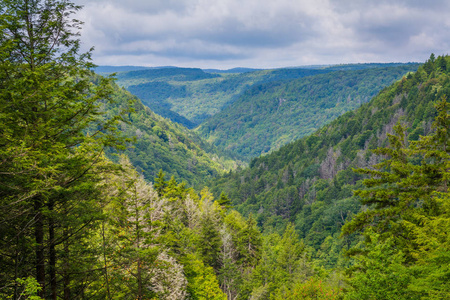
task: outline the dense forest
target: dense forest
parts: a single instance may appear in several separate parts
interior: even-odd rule
[[[420,222],[445,225],[448,219],[445,210],[448,193],[447,187],[449,156],[448,139],[449,106],[445,96],[450,93],[449,56],[432,57],[417,72],[409,74],[356,110],[347,113],[311,135],[289,144],[274,153],[252,160],[249,168],[228,174],[211,182],[211,189],[216,196],[220,191],[226,191],[236,209],[245,215],[252,214],[264,232],[282,232],[289,224],[293,224],[303,242],[314,249],[313,258],[327,268],[336,270],[354,263],[343,256],[353,246],[362,247],[364,241],[355,232],[360,230],[367,234],[365,246],[374,251],[372,258],[356,258],[360,262],[376,269],[358,269],[354,275],[360,279],[349,281],[359,288],[350,293],[354,299],[412,299],[426,296],[414,292],[400,296],[409,287],[415,291],[414,273],[420,266],[405,266],[403,287],[395,287],[395,297],[390,294],[394,289],[386,279],[380,278],[397,267],[388,264],[390,257],[377,257],[375,251],[386,251],[408,260],[407,264],[418,263],[418,255],[412,259],[406,251],[413,251],[415,256],[429,246],[422,239],[431,236],[414,236],[409,230],[421,231]],[[406,233],[415,239],[412,249],[402,249]],[[442,296],[449,292],[446,284],[435,289],[444,289],[433,293]],[[399,226],[398,240],[392,237],[394,226]],[[371,280],[381,280],[373,283],[381,286],[363,287]],[[449,271],[444,267],[442,275],[443,282]],[[429,205],[443,213],[429,212]],[[433,238],[436,247],[446,247]],[[415,215],[415,220],[408,219],[410,213]],[[402,197],[409,197],[408,201],[401,203]],[[393,269],[381,272],[386,266]],[[370,243],[371,238],[376,238],[375,244]],[[368,272],[378,272],[380,277],[373,274]],[[374,289],[384,287],[378,293]]]
[[[204,139],[244,160],[270,152],[291,141],[312,133],[328,122],[368,101],[384,87],[399,79],[408,72],[416,70],[419,64],[362,64],[331,66],[312,69],[285,69],[263,70],[237,74],[215,74],[215,77],[199,69],[175,68],[149,69],[136,71],[120,72],[118,84],[124,86],[129,91],[138,97],[155,112],[188,128],[193,128],[200,124],[196,131]]]
[[[131,141],[123,152],[129,157],[135,167],[149,182],[158,175],[159,170],[163,170],[169,177],[174,176],[180,181],[184,181],[190,186],[202,187],[205,181],[225,172],[245,165],[240,161],[233,159],[226,151],[222,151],[199,138],[197,134],[176,123],[171,122],[154,113],[137,98],[115,84],[111,82],[111,95],[112,103],[105,103],[103,109],[107,117],[112,117],[123,111],[128,111],[122,115],[122,119],[119,124],[120,132]],[[113,156],[118,153],[112,149],[108,149],[108,158],[118,161]],[[92,82],[98,82],[98,76]]]
[[[236,100],[241,93],[256,83],[293,78],[297,78],[327,72],[322,70],[287,69],[283,70],[263,70],[236,74],[232,73],[208,73],[200,69],[176,68],[165,68],[161,69],[150,69],[139,71],[122,72],[118,73],[118,84],[137,96],[154,111],[159,111],[164,116],[189,128],[193,128],[208,118],[219,112],[225,107]]]
[[[248,159],[273,151],[286,144],[314,132],[327,123],[348,111],[352,110],[367,102],[383,88],[400,79],[405,73],[417,70],[418,64],[407,64],[405,65],[378,68],[371,64],[371,68],[361,69],[350,69],[343,71],[335,71],[303,78],[280,81],[274,81],[256,85],[246,91],[232,104],[198,126],[197,132],[208,141]],[[328,72],[336,68],[327,68]]]
[[[118,84],[137,96],[149,107],[155,112],[173,121],[192,129],[207,120],[214,121],[215,115],[228,107],[241,98],[244,93],[251,89],[263,90],[265,94],[273,92],[269,89],[275,84],[280,84],[280,81],[297,81],[302,78],[340,71],[358,71],[357,80],[364,80],[365,70],[369,72],[368,76],[374,76],[375,83],[366,85],[368,90],[359,91],[368,99],[379,91],[382,86],[389,85],[393,80],[398,79],[406,72],[416,70],[418,64],[400,64],[391,63],[387,64],[357,64],[330,66],[325,66],[318,68],[292,68],[261,70],[256,70],[245,72],[240,72],[231,70],[211,73],[206,70],[196,69],[168,67],[160,68],[149,68],[142,70],[121,71],[127,67],[122,68],[104,67],[98,70],[117,70]],[[374,74],[367,70],[374,68],[389,68],[382,74],[388,78],[376,78],[382,73]],[[268,83],[268,87],[257,87]],[[277,98],[276,93],[272,97]]]
[[[450,56],[432,56],[415,72],[405,73],[402,79],[383,89],[375,98],[302,139],[294,141],[267,155],[252,159],[248,168],[231,159],[225,152],[203,141],[194,133],[157,115],[128,92],[116,85],[113,77],[103,77],[92,73],[91,52],[81,53],[78,31],[82,23],[72,17],[81,7],[67,1],[53,0],[44,1],[10,0],[0,3],[0,237],[0,299],[390,299],[446,299],[450,293],[449,266],[450,201],[448,191],[450,160],[449,134],[450,122]],[[205,80],[217,80],[221,75],[184,69],[178,80],[206,76]],[[157,75],[172,74],[170,68],[162,68]]]

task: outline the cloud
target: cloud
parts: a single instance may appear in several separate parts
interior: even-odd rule
[[[450,4],[443,0],[430,1],[404,0],[377,1],[363,0],[219,0],[214,1],[206,0],[77,0],[77,3],[86,5],[78,17],[86,22],[82,34],[82,40],[87,47],[94,45],[96,49],[94,57],[96,63],[161,65],[163,61],[172,65],[210,67],[230,66],[279,67],[289,65],[375,61],[406,61],[423,60],[432,52],[447,52],[450,23],[445,12],[449,10]]]

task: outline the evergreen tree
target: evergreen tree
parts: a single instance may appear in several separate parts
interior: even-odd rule
[[[167,182],[165,180],[165,175],[161,168],[155,180],[154,186],[160,197],[163,196],[164,193],[167,186]]]
[[[292,279],[294,273],[297,272],[302,255],[305,250],[305,245],[299,242],[299,238],[297,234],[293,225],[289,223],[283,235],[281,242],[281,247],[280,252],[278,258],[279,263],[288,281]]]
[[[218,198],[217,202],[222,208],[222,209],[226,210],[232,207],[231,202],[231,201],[228,197],[224,192],[221,192],[219,199]]]
[[[163,220],[165,212],[169,205],[167,199],[158,196],[156,192],[130,164],[127,159],[123,159],[121,163],[124,173],[114,176],[107,177],[104,188],[109,205],[105,208],[108,219],[107,229],[110,236],[108,246],[110,250],[108,259],[114,267],[109,276],[112,283],[111,293],[125,298],[144,299],[160,296],[168,292],[168,287],[172,287],[172,292],[179,293],[175,290],[183,290],[185,283],[184,277],[178,280],[174,277],[180,277],[179,266],[173,258],[167,255],[165,245],[163,233]],[[171,274],[173,280],[165,278]],[[92,291],[93,294],[100,291]]]
[[[243,268],[253,269],[261,257],[262,247],[262,241],[261,234],[252,215],[250,214],[247,220],[245,225],[239,233],[237,245],[238,255],[238,260]]]
[[[71,18],[72,13],[78,11],[80,7],[68,1],[50,0],[5,0],[0,3],[0,171],[1,231],[5,233],[1,241],[0,247],[3,257],[0,281],[4,287],[0,293],[12,294],[14,299],[19,298],[15,279],[26,274],[33,274],[40,286],[39,296],[55,299],[59,296],[70,297],[71,281],[79,274],[86,274],[87,270],[77,270],[73,260],[68,257],[71,249],[81,254],[80,249],[74,249],[75,241],[84,240],[90,229],[100,217],[101,211],[93,199],[98,195],[95,184],[100,180],[97,174],[102,172],[102,155],[104,147],[116,145],[121,136],[115,133],[118,117],[106,118],[101,115],[100,105],[110,100],[110,78],[101,78],[96,86],[91,83],[90,60],[91,52],[80,54],[80,43],[78,38],[81,22]],[[59,262],[66,256],[64,271]],[[75,291],[72,285],[72,293],[78,293],[82,290]],[[17,272],[9,272],[4,269],[13,269]],[[78,288],[83,288],[80,280]],[[62,282],[65,288],[60,288]]]
[[[368,205],[371,209],[361,212],[350,222],[343,226],[343,234],[349,234],[360,230],[365,232],[365,242],[360,245],[362,249],[354,248],[348,253],[353,256],[358,254],[363,256],[355,259],[363,263],[363,267],[356,267],[349,282],[355,288],[349,297],[360,298],[373,297],[379,299],[390,299],[394,297],[408,299],[439,299],[450,290],[448,278],[448,267],[441,267],[441,264],[448,265],[448,232],[443,232],[448,226],[448,188],[450,153],[448,129],[450,128],[450,107],[445,96],[435,105],[438,114],[433,125],[434,130],[431,134],[411,143],[409,147],[405,145],[404,129],[400,126],[396,127],[397,135],[390,135],[391,148],[379,148],[375,152],[389,157],[372,169],[358,170],[373,177],[364,181],[368,189],[355,191],[355,194],[361,197],[362,203]],[[382,286],[388,286],[383,293]],[[383,268],[387,273],[381,272]]]
[[[215,221],[210,214],[207,214],[201,219],[200,224],[199,249],[204,262],[208,265],[214,268],[214,270],[218,271],[220,267],[220,259],[221,241],[220,234]]]

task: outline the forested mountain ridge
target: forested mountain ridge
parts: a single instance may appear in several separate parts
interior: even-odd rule
[[[407,73],[417,69],[418,64],[408,64],[404,65],[376,68],[377,64],[364,69],[362,64],[359,68],[348,66],[331,67],[326,69],[334,72],[285,81],[276,81],[255,85],[246,91],[233,103],[211,118],[202,123],[196,130],[202,137],[220,147],[236,153],[248,159],[270,152],[282,146],[299,138],[312,133],[327,123],[346,112],[355,109],[372,98],[384,87],[399,79]],[[340,67],[346,71],[337,71]]]
[[[145,152],[150,148],[158,148],[152,155],[168,154],[155,158],[179,168],[175,155],[188,160],[205,154],[195,142],[195,135],[185,135],[183,129],[155,115],[136,99],[113,83],[113,78],[92,76],[91,51],[80,54],[79,30],[82,22],[71,16],[82,8],[66,0],[16,0],[0,2],[0,248],[0,299],[145,299],[322,300],[396,299],[400,300],[447,299],[450,292],[450,201],[448,185],[450,178],[450,105],[445,94],[450,92],[450,57],[432,57],[414,74],[409,74],[358,110],[347,114],[310,136],[292,143],[269,155],[254,159],[250,168],[224,176],[219,183],[237,199],[231,199],[215,184],[216,199],[207,187],[197,191],[160,170],[151,184],[142,175]],[[126,155],[114,156],[115,152],[126,151],[133,157],[132,140],[138,140],[138,171]],[[350,247],[351,262],[344,261],[340,254]],[[344,222],[342,240],[337,239],[339,229]],[[247,218],[231,207],[233,203],[245,213]],[[394,125],[398,119],[410,128]],[[195,172],[207,171],[209,167],[208,163]],[[354,187],[360,202],[350,192]],[[363,167],[352,173],[351,166]],[[348,222],[352,212],[358,213]],[[344,280],[343,266],[347,266]]]
[[[154,113],[137,98],[125,90],[113,84],[114,95],[113,93],[114,104],[109,104],[104,107],[106,115],[114,115],[119,113],[120,109],[129,107],[132,111],[127,114],[120,126],[123,135],[134,140],[124,152],[138,171],[142,173],[147,180],[152,181],[157,175],[160,169],[170,177],[174,176],[181,181],[185,181],[190,186],[202,186],[206,179],[210,179],[224,172],[235,168],[241,163],[234,160],[213,146],[206,143],[193,132],[180,125],[162,117]]]
[[[338,253],[353,241],[347,239],[338,240],[341,226],[360,210],[360,204],[352,194],[353,189],[360,188],[362,176],[352,171],[352,168],[368,167],[383,159],[371,152],[378,147],[387,145],[387,135],[392,132],[394,126],[398,121],[408,127],[408,140],[417,140],[420,135],[430,134],[433,119],[436,115],[434,104],[442,95],[450,94],[450,58],[447,56],[429,60],[414,73],[410,73],[391,86],[386,88],[370,101],[354,111],[348,112],[309,136],[291,143],[268,155],[253,159],[247,169],[230,173],[211,183],[212,192],[226,191],[237,209],[244,214],[252,213],[262,227],[270,231],[270,228],[283,228],[287,222],[294,222],[297,230],[306,243],[321,251],[317,256],[323,258],[327,266],[335,266],[338,262]]]
[[[241,94],[253,86],[264,83],[285,80],[296,79],[341,70],[361,70],[382,67],[397,67],[405,64],[358,64],[327,66],[312,68],[289,68],[262,70],[240,73],[209,73],[201,69],[168,67],[160,68],[149,68],[142,70],[118,73],[118,84],[124,87],[137,96],[148,106],[157,113],[189,128],[193,128],[222,110],[238,99]]]
[[[239,94],[255,83],[267,81],[295,78],[328,72],[323,70],[284,69],[276,70],[264,70],[237,74],[229,73],[207,73],[200,69],[186,68],[166,68],[162,69],[151,69],[118,73],[118,83],[137,96],[150,108],[161,115],[190,128],[194,127],[215,114],[234,101]]]

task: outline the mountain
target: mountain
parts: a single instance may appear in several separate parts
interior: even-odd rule
[[[148,67],[136,66],[98,66],[94,68],[94,71],[98,74],[104,75],[113,73],[126,72],[132,71],[149,69]]]
[[[312,134],[290,143],[267,155],[252,160],[248,168],[227,174],[211,183],[211,189],[215,194],[226,190],[236,209],[245,214],[253,214],[261,227],[270,232],[274,229],[281,230],[289,222],[293,222],[304,242],[318,250],[317,258],[322,257],[328,266],[336,266],[339,251],[348,247],[352,242],[352,238],[338,239],[341,226],[361,209],[358,199],[351,194],[354,189],[362,187],[361,181],[362,176],[353,172],[351,168],[368,167],[384,159],[372,153],[373,149],[387,145],[387,135],[391,133],[395,123],[400,122],[408,127],[408,140],[417,140],[420,135],[425,135],[431,132],[431,125],[436,113],[434,103],[444,95],[450,95],[450,57],[440,57],[435,60],[430,59],[414,73],[409,74],[383,90],[374,98],[357,109],[346,113]]]
[[[177,67],[167,66],[150,67],[140,66],[96,66],[93,70],[95,73],[103,75],[108,75],[114,73],[120,73],[133,71],[137,71],[153,69],[162,69],[171,68],[175,68]]]
[[[233,69],[223,72],[219,70],[204,70],[192,68],[178,68],[174,67],[152,68],[118,73],[118,84],[137,96],[154,111],[163,116],[190,128],[195,127],[224,109],[239,98],[244,92],[256,85],[269,82],[294,79],[341,70],[357,70],[381,67],[395,67],[401,64],[359,64],[275,69],[269,70]]]
[[[263,70],[261,69],[248,68],[236,67],[238,68],[226,69],[228,70],[212,69],[203,69],[204,72],[211,73],[244,73],[258,71]]]
[[[213,73],[207,73],[199,69],[172,68],[152,69],[127,72],[118,74],[118,84],[137,96],[149,107],[154,111],[175,122],[179,122],[188,128],[192,128],[219,112],[225,107],[237,99],[240,94],[257,83],[296,78],[329,72],[324,70],[287,69],[267,70],[234,74],[230,73],[217,74]]]
[[[134,67],[98,67],[96,71],[111,71],[119,72],[117,76],[119,85],[124,87],[129,91],[140,98],[151,110],[162,116],[191,129],[195,127],[203,121],[218,112],[229,103],[233,101],[244,90],[256,82],[260,82],[300,77],[323,73],[321,70],[283,70],[257,71],[250,69],[239,68],[227,70],[220,74],[216,74],[213,70],[206,71],[194,68],[181,68],[171,67],[151,68],[139,67],[135,70],[121,72]],[[220,72],[222,70],[214,70]]]
[[[124,107],[131,106],[133,110],[125,118],[125,122],[121,123],[121,130],[124,135],[135,140],[124,152],[138,171],[142,173],[147,180],[153,181],[161,168],[169,177],[174,176],[180,181],[185,181],[190,186],[203,186],[204,181],[231,169],[236,168],[239,164],[215,147],[206,143],[193,132],[154,113],[137,98],[124,89],[114,85],[114,99],[116,104],[105,107],[105,114],[115,115]],[[109,153],[112,158],[113,153]]]
[[[326,69],[334,72],[285,81],[275,81],[256,85],[244,92],[234,103],[200,125],[197,131],[202,137],[218,146],[238,154],[248,159],[273,151],[281,146],[301,137],[312,133],[327,123],[348,111],[355,109],[373,97],[384,87],[399,79],[406,73],[417,69],[418,64],[408,64],[404,65],[378,68],[378,65],[344,66],[345,71],[335,71],[342,67],[333,67]]]

